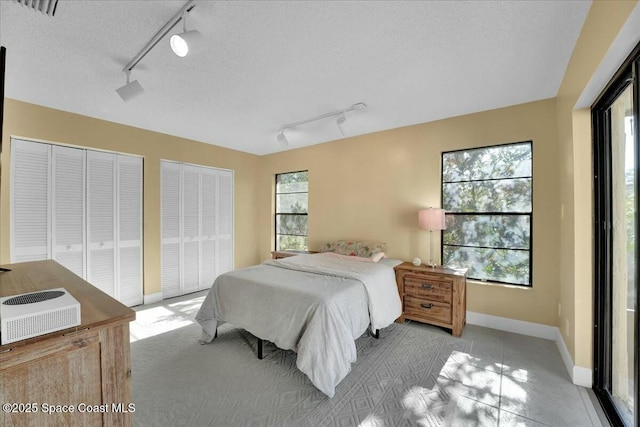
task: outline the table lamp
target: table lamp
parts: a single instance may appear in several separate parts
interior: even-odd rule
[[[445,220],[445,210],[437,208],[427,208],[429,209],[420,210],[418,215],[419,227],[424,230],[428,230],[430,235],[430,252],[429,257],[430,259],[427,265],[433,268],[437,266],[434,255],[434,240],[432,235],[433,231],[446,229]]]

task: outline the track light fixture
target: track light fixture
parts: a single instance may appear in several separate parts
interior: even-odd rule
[[[277,139],[280,144],[285,147],[289,146],[289,142],[284,133],[284,129],[278,134]]]
[[[343,137],[344,135],[345,137],[345,132],[343,126],[341,126],[345,123],[346,119],[344,112],[337,118],[336,123]]]
[[[123,100],[127,101],[136,96],[144,92],[141,85],[135,80],[129,84],[129,74],[137,65],[180,21],[185,19],[187,13],[192,11],[195,6],[195,0],[188,0],[176,14],[168,21],[164,25],[131,60],[122,70],[127,76],[127,84],[116,90]],[[182,33],[181,36],[186,36],[186,43],[192,43],[189,38],[197,39],[198,37],[189,36],[188,33],[194,33],[194,31]],[[195,31],[199,36],[200,33]],[[190,50],[191,46],[187,45]]]
[[[345,109],[331,112],[293,123],[284,125],[277,136],[277,141],[284,146],[288,146],[289,142],[284,133],[285,130],[322,119],[338,116],[336,123],[342,135],[346,135],[342,125],[345,123],[346,119],[345,113],[365,108],[368,106],[364,103],[356,103]]]
[[[179,34],[174,34],[170,39],[170,44],[171,48],[176,55],[180,57],[184,57],[195,50],[201,45],[202,34],[196,30],[187,31],[186,26],[186,16],[183,16],[183,32]]]
[[[140,84],[137,80],[130,82],[130,71],[126,71],[126,79],[127,83],[123,86],[115,90],[123,100],[127,102],[136,97],[144,93],[144,90]]]

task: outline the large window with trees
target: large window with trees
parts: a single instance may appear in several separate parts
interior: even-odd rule
[[[477,280],[527,286],[532,286],[531,268],[532,250],[531,228],[532,222],[532,141],[447,152],[442,152],[442,205],[446,212],[446,228],[443,232],[442,246],[443,264],[468,268],[468,277]]]
[[[276,250],[308,250],[308,170],[288,173],[276,174],[275,215],[275,222]]]

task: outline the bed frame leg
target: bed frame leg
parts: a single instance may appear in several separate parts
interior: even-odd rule
[[[217,328],[216,328],[214,336],[214,338],[216,338],[218,334]]]
[[[379,334],[380,330],[378,329],[376,329],[374,337],[377,339],[379,339]]]
[[[258,355],[258,359],[262,360],[263,358],[263,340],[259,338],[258,339],[258,344],[257,349]]]

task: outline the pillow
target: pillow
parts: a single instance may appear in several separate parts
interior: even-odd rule
[[[329,242],[320,249],[321,252],[333,252],[344,255],[356,256],[368,258],[377,253],[384,253],[386,249],[386,243],[375,242],[371,241],[340,240],[335,242]]]
[[[382,258],[386,258],[386,256],[384,252],[377,252],[375,253],[368,258],[375,262],[379,262]]]

